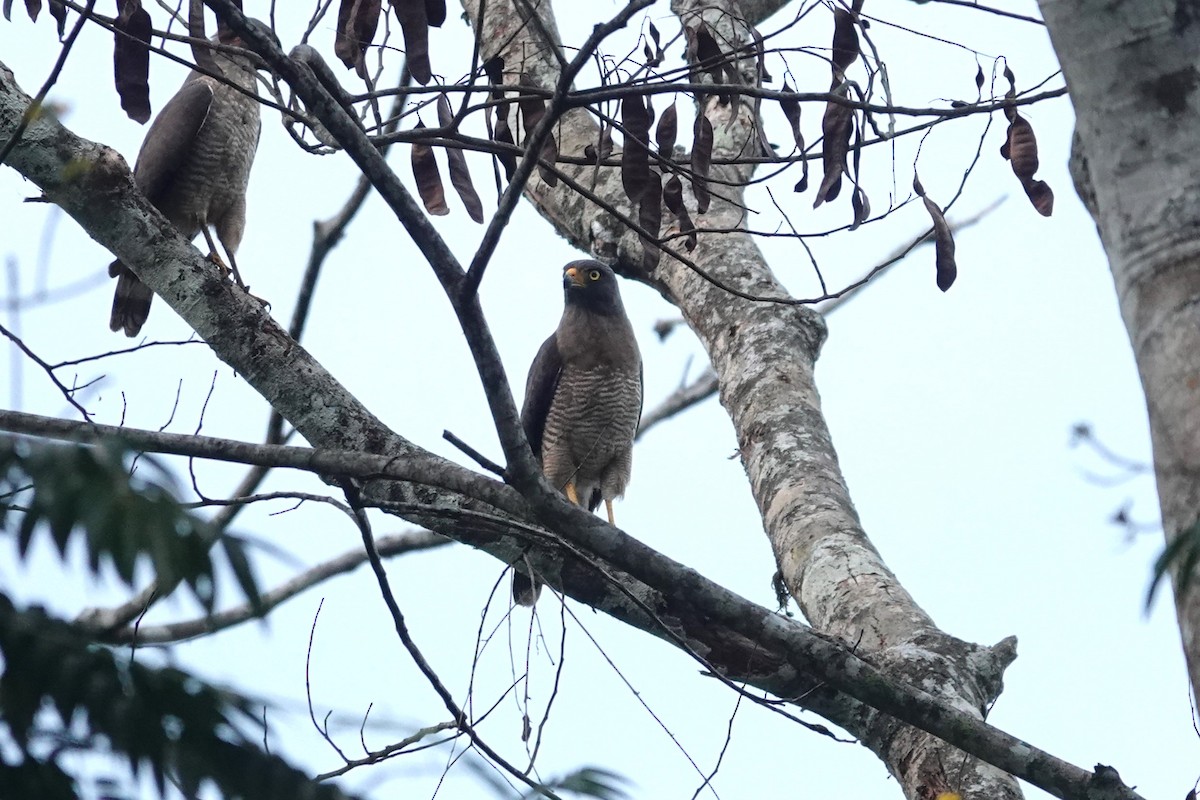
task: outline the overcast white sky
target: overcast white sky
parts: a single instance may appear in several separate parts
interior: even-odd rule
[[[1008,196],[999,209],[958,237],[959,280],[946,295],[935,288],[932,250],[921,249],[835,314],[816,375],[838,454],[865,529],[905,586],[947,632],[985,645],[1016,634],[1020,650],[990,721],[1081,767],[1110,763],[1147,797],[1183,797],[1198,777],[1187,681],[1168,597],[1142,613],[1151,564],[1161,547],[1152,478],[1129,476],[1071,440],[1071,426],[1087,421],[1112,450],[1146,463],[1150,456],[1143,401],[1103,251],[1065,171],[1073,115],[1062,98],[1028,110],[1041,147],[1041,173],[1058,198],[1052,219],[1035,214],[999,153],[1005,123],[997,116],[952,221]],[[564,625],[567,657],[537,765],[543,778],[593,764],[627,775],[635,798],[689,798],[718,760],[732,718],[733,736],[712,786],[723,800],[780,796],[899,797],[899,791],[875,757],[856,745],[830,742],[762,709],[742,704],[677,651],[576,604],[544,598],[531,654],[530,704],[541,709],[551,697]],[[421,446],[462,461],[440,435],[447,428],[496,459],[501,456],[479,385],[448,302],[398,223],[372,198],[326,267],[305,345],[383,421]],[[167,659],[276,702],[268,714],[271,745],[314,774],[340,762],[311,727],[304,709],[306,647],[315,609],[325,598],[312,652],[311,683],[318,714],[334,709],[337,740],[351,756],[360,755],[358,721],[373,703],[366,743],[376,748],[448,716],[403,652],[368,571],[361,570],[306,593],[260,623],[170,649]],[[636,450],[633,482],[616,515],[625,531],[759,603],[771,606],[774,563],[722,408],[712,400],[652,432]],[[92,288],[66,301],[5,312],[4,323],[51,363],[126,346],[124,337],[108,332],[108,255],[69,219],[22,201],[37,189],[0,169],[0,256],[8,263],[4,299],[93,279]],[[959,8],[897,2],[867,7],[882,19],[964,45],[964,49],[875,22],[871,28],[899,104],[922,106],[975,97],[976,52],[986,72],[1004,55],[1024,90],[1057,70],[1044,28]],[[252,441],[263,437],[265,403],[199,343],[118,356],[59,373],[67,383],[104,377],[84,398],[102,421],[193,433],[207,399],[203,433]],[[286,325],[308,251],[312,223],[339,209],[356,177],[346,157],[301,153],[268,112],[249,196],[249,224],[238,262],[253,289]],[[460,700],[466,693],[482,610],[504,566],[484,554],[454,547],[392,561],[388,570],[418,643]],[[559,269],[578,256],[527,206],[516,214],[482,286],[482,299],[515,387],[560,312]],[[132,162],[145,130],[123,116],[111,84],[109,35],[88,28],[49,98],[68,106],[64,122],[79,134],[115,146]],[[359,534],[328,506],[260,505],[239,517],[235,530],[267,540],[305,565],[356,547]],[[673,311],[653,290],[627,283],[621,286],[645,356],[647,408],[703,367],[704,351],[686,330],[660,344],[651,325]],[[47,550],[23,567],[11,549],[0,551],[0,586],[66,614],[120,597],[111,586],[59,568]],[[915,204],[884,222],[811,243],[831,285],[855,278],[929,223]],[[528,612],[504,626],[505,582],[483,626],[496,632],[475,669],[475,708],[487,708],[503,693],[526,659]],[[918,169],[930,196],[945,204],[977,151],[985,120],[972,118],[939,128],[924,142]],[[18,10],[0,29],[0,56],[29,94],[36,92],[58,53],[49,19],[33,25]],[[374,796],[431,797],[449,757],[443,748],[350,774],[346,785]],[[5,346],[0,405],[71,417],[43,372]],[[909,192],[916,138],[869,151],[862,166],[876,211]],[[822,231],[850,220],[847,198],[814,212],[790,173],[770,186],[799,230]],[[469,58],[470,39],[454,8],[444,29],[432,34],[433,69],[456,79]],[[792,240],[763,242],[776,272],[797,295],[816,284],[805,252]],[[521,763],[520,713],[511,695],[480,730],[492,745]],[[563,40],[574,43],[620,7],[609,3],[558,3]],[[464,261],[482,234],[451,197],[452,213],[435,224]],[[828,46],[830,15],[819,9],[787,35],[790,46]],[[160,300],[143,334],[154,340],[186,339],[190,331]],[[492,797],[477,777],[459,765],[438,793],[445,798]],[[241,471],[198,464],[199,485],[211,496],[230,491]],[[150,82],[156,110],[177,87],[183,72],[156,60]],[[826,88],[828,69],[796,55],[788,60],[802,90]],[[289,3],[278,11],[284,47],[294,46],[311,9]],[[754,228],[774,230],[781,219],[764,192],[749,194]],[[312,477],[278,473],[264,489],[324,491]],[[469,157],[486,210],[496,203],[486,159]],[[259,568],[264,587],[286,579],[298,566],[263,557]],[[194,615],[188,601],[157,607],[144,624]],[[1125,504],[1146,530],[1133,536],[1109,520]],[[678,29],[664,1],[649,12],[667,39]],[[818,137],[820,108],[804,108],[805,134]],[[778,109],[771,109],[772,140],[788,141]],[[329,53],[333,21],[326,21],[313,42]],[[379,516],[376,532],[403,530],[404,522]],[[766,34],[792,19],[796,6],[761,27]],[[397,147],[391,161],[408,177],[408,153]],[[1010,10],[1037,15],[1033,2],[1013,2]],[[265,2],[246,0],[247,11],[266,16]]]

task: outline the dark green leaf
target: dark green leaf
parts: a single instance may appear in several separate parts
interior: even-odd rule
[[[1193,589],[1194,570],[1200,558],[1200,517],[1192,525],[1180,532],[1169,542],[1156,560],[1152,570],[1152,579],[1145,598],[1145,610],[1148,612],[1155,593],[1159,585],[1172,569],[1177,576],[1176,594],[1181,598]]]

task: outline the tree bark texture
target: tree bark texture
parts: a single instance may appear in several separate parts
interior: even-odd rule
[[[665,254],[652,272],[642,271],[642,242],[615,217],[562,182],[555,188],[535,179],[526,194],[558,232],[579,247],[615,264],[622,274],[654,286],[678,307],[706,348],[720,380],[720,397],[736,428],[740,455],[786,586],[814,628],[843,641],[896,678],[926,688],[961,709],[979,716],[1001,689],[1001,673],[1015,656],[1015,639],[990,648],[967,643],[941,632],[890,572],[863,531],[843,480],[814,381],[814,363],[827,331],[820,315],[807,307],[739,299]],[[971,758],[931,736],[880,715],[869,714],[851,731],[881,758],[910,798],[929,798],[950,790],[969,798],[1021,796],[1013,778]],[[693,215],[701,235],[691,259],[723,284],[756,296],[787,297],[752,238],[746,233],[704,233],[704,229],[736,229],[743,225],[740,187],[752,177],[752,165],[714,167],[713,199],[707,214]],[[484,58],[501,54],[510,73],[531,75],[547,89],[557,84],[559,63],[540,42],[539,27],[558,39],[551,4],[539,4],[542,26],[523,24],[522,12],[531,6],[506,0],[486,0],[483,27]],[[779,7],[761,2],[746,10],[733,1],[715,4],[678,0],[671,7],[685,25],[704,19],[726,41],[749,42],[749,27],[730,20],[760,21]],[[715,135],[713,159],[751,153],[758,140],[751,104],[745,102],[733,120],[730,106],[710,97],[701,111],[710,118]],[[628,218],[638,218],[624,192],[618,169],[559,166]],[[583,110],[566,113],[557,131],[559,153],[576,156],[600,138],[600,129]],[[467,0],[463,5],[476,21],[480,3]],[[755,80],[752,60],[741,69],[747,82]]]
[[[1113,4],[1091,0],[1041,0],[1041,8],[1066,79],[1077,118],[1072,170],[1104,243],[1146,398],[1164,533],[1169,544],[1200,520],[1200,149],[1196,148],[1200,130],[1200,6],[1190,0],[1161,3],[1138,1]],[[1200,692],[1200,598],[1196,575],[1182,575],[1178,565],[1172,573],[1181,638],[1194,695]]]

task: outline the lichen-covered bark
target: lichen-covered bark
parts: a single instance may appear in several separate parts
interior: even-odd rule
[[[1146,397],[1164,532],[1169,543],[1200,520],[1200,148],[1196,147],[1200,132],[1200,8],[1193,2],[1152,3],[1140,0],[1115,4],[1094,0],[1041,0],[1042,10],[1065,76],[1077,118],[1074,172],[1103,240]],[[1194,693],[1200,695],[1200,590],[1196,575],[1181,575],[1177,568],[1173,573],[1181,637]],[[1185,580],[1191,583],[1191,592],[1179,591]]]
[[[558,231],[576,245],[613,262],[626,275],[656,286],[677,306],[706,347],[720,381],[721,400],[735,425],[742,460],[786,585],[815,628],[852,645],[890,673],[977,715],[1000,693],[1002,671],[1015,656],[1015,641],[1009,639],[994,648],[981,648],[942,633],[893,576],[863,532],[840,471],[813,377],[814,363],[826,332],[822,318],[809,308],[739,299],[666,256],[649,275],[641,270],[641,243],[613,216],[562,183],[555,189],[537,180],[527,195]],[[963,765],[963,754],[934,738],[883,715],[868,713],[850,730],[881,757],[912,799],[954,790],[966,797],[1020,797],[1012,777],[974,761],[948,775],[942,764]],[[757,296],[786,297],[754,241],[746,234],[704,233],[704,229],[735,229],[741,226],[740,191],[728,185],[713,184],[729,201],[714,197],[710,210],[696,221],[701,231],[692,259],[724,284]],[[482,39],[485,58],[497,53],[487,43],[509,43],[501,52],[509,69],[535,75],[543,86],[554,86],[559,64],[537,44],[535,26],[520,25],[521,16],[510,0],[487,0]],[[712,99],[704,109],[715,130],[714,158],[738,156],[756,141],[747,104],[732,122],[730,107]],[[716,4],[676,0],[671,9],[685,21],[703,18],[732,41],[748,41],[746,26],[737,31],[729,20],[747,17],[734,2]],[[562,168],[626,216],[635,218],[616,169],[601,169],[594,184],[592,167]],[[559,128],[559,152],[575,156],[598,137],[599,128],[580,112],[572,112]],[[751,178],[751,166],[713,167],[714,175],[736,185]],[[755,21],[782,5],[757,3],[748,19]],[[547,2],[540,6],[546,30],[557,29]],[[466,0],[464,6],[475,20],[479,2]]]

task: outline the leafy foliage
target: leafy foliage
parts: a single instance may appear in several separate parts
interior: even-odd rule
[[[1152,579],[1146,595],[1145,606],[1148,611],[1158,586],[1169,570],[1178,566],[1179,581],[1176,591],[1181,597],[1193,589],[1193,578],[1196,566],[1200,561],[1200,517],[1193,524],[1176,536],[1164,549],[1156,560],[1152,570]]]
[[[620,774],[598,768],[584,767],[565,776],[552,780],[546,784],[547,788],[559,792],[566,792],[585,797],[597,798],[601,800],[620,800],[629,796],[620,786],[628,780]],[[522,795],[522,799],[542,796],[536,790]]]
[[[90,569],[95,573],[104,561],[111,563],[120,579],[132,587],[139,559],[149,560],[161,585],[187,584],[202,607],[211,612],[217,596],[211,551],[214,542],[223,552],[242,591],[253,605],[259,603],[259,593],[242,540],[229,534],[219,534],[203,520],[182,508],[174,497],[172,477],[151,458],[140,456],[140,472],[153,472],[153,478],[131,478],[127,466],[131,453],[121,445],[110,443],[94,446],[62,445],[33,445],[11,438],[0,438],[0,531],[16,534],[19,553],[24,557],[38,531],[48,531],[60,554],[65,556],[73,532],[84,531]],[[23,507],[13,502],[31,492]]]
[[[0,653],[6,666],[0,677],[0,713],[23,759],[18,763],[0,763],[0,783],[13,789],[15,797],[74,800],[77,796],[71,780],[51,756],[41,755],[45,716],[52,708],[65,727],[85,720],[90,731],[105,737],[115,751],[125,754],[134,773],[148,767],[162,796],[168,774],[186,796],[194,796],[203,783],[211,783],[227,798],[338,800],[348,797],[337,786],[316,784],[279,757],[265,753],[239,729],[257,718],[251,701],[218,689],[174,668],[156,669],[115,657],[111,650],[93,645],[80,629],[37,608],[18,610],[7,597],[0,595]]]

